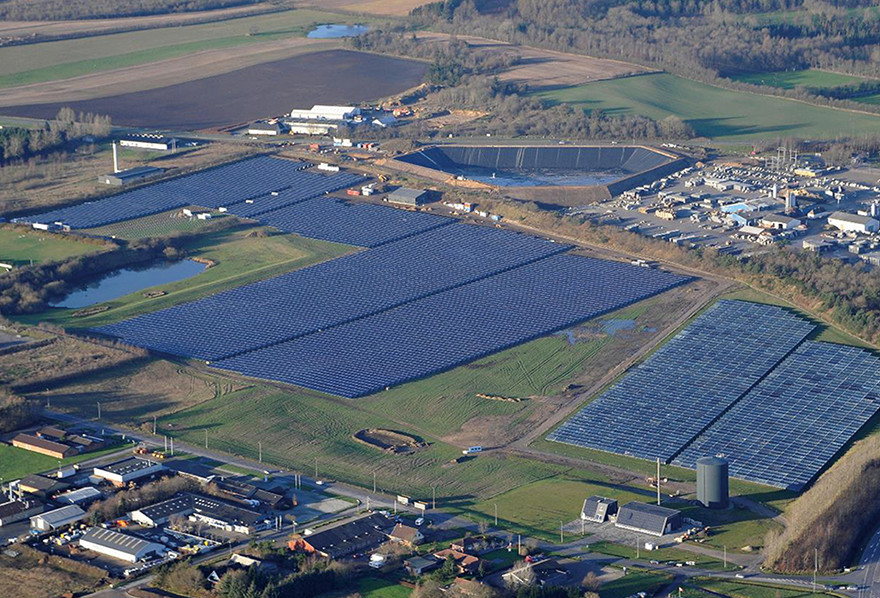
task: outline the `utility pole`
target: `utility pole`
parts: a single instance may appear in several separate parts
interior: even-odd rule
[[[724,547],[724,569],[727,569],[727,548],[725,544]]]
[[[101,417],[101,403],[99,402],[97,402],[97,410],[98,418],[100,421]]]
[[[208,432],[207,428],[204,430],[205,434],[205,448],[208,449]]]
[[[258,440],[259,463],[262,464],[262,442]]]
[[[376,493],[376,473],[374,470],[373,475],[373,493]]]
[[[494,524],[496,528],[498,525],[498,510],[497,503],[494,503]]]
[[[155,414],[153,417],[153,435],[155,436],[157,433],[157,417]]]
[[[174,439],[175,438],[171,437],[170,442],[171,456],[174,456]]]
[[[636,550],[637,554],[636,557],[637,559],[640,558],[640,544],[638,539],[637,538],[635,542],[636,546]]]
[[[560,525],[560,544],[564,544],[564,543],[563,522],[561,520]]]
[[[316,455],[315,460],[315,478],[317,482],[318,474],[318,458]]]
[[[657,471],[656,478],[657,500],[658,507],[661,503],[661,499],[660,476],[660,459],[658,456],[656,461]]]
[[[436,487],[432,485],[432,510],[436,509]]]
[[[814,548],[814,570],[812,588],[813,594],[817,593],[816,592],[817,578],[818,566],[818,548]]]
[[[168,453],[168,437],[167,435],[163,435],[164,443],[164,452]]]

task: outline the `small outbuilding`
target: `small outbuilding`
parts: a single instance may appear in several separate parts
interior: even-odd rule
[[[601,523],[607,521],[609,517],[616,515],[618,511],[618,500],[597,496],[591,496],[586,499],[582,508],[581,519]]]
[[[656,505],[633,501],[620,508],[615,526],[621,528],[657,536],[661,536],[678,530],[681,526],[681,511]]]
[[[133,168],[99,176],[99,183],[115,186],[124,186],[152,179],[157,177],[164,173],[164,169],[148,166],[142,166]]]

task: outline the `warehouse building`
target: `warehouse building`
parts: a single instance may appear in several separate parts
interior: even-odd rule
[[[349,106],[314,105],[311,109],[293,109],[289,116],[291,119],[308,121],[312,120],[327,121],[349,121],[360,115],[360,108]]]
[[[289,541],[288,545],[291,550],[317,554],[324,557],[333,559],[340,558],[359,552],[363,552],[374,549],[387,540],[391,524],[390,520],[381,514],[373,514],[320,532],[309,534],[307,530],[305,535],[298,535]]]
[[[154,475],[165,470],[164,466],[159,463],[155,463],[146,459],[132,457],[104,466],[94,468],[94,476],[104,479],[118,486],[122,486],[134,481],[140,480]]]
[[[13,483],[20,491],[35,495],[44,498],[49,496],[57,492],[65,490],[70,486],[63,482],[43,476],[33,474],[25,477],[18,481]]]
[[[11,443],[15,447],[46,455],[58,459],[64,459],[76,455],[78,451],[74,448],[65,444],[33,435],[22,433],[14,437]]]
[[[271,527],[271,519],[260,513],[233,505],[215,498],[195,494],[185,493],[159,503],[131,512],[130,515],[134,521],[145,526],[154,527],[166,524],[174,517],[188,517],[190,520],[200,522],[215,528],[247,535]]]
[[[177,140],[175,139],[156,134],[134,134],[123,137],[119,141],[120,146],[125,147],[158,151],[169,151],[177,148]]]
[[[34,515],[41,513],[44,509],[43,504],[36,500],[17,500],[0,503],[0,527],[25,520]]]
[[[681,515],[680,511],[656,505],[633,501],[624,505],[620,508],[615,526],[624,529],[659,536],[674,532],[681,527]]]
[[[618,510],[618,500],[597,496],[591,496],[586,499],[583,506],[581,516],[581,520],[591,521],[601,523],[606,521],[611,517],[617,514]]]
[[[250,125],[248,129],[248,135],[256,136],[260,135],[265,136],[276,136],[282,133],[281,125],[277,123],[258,122]]]
[[[78,505],[83,505],[99,499],[103,496],[101,492],[92,486],[87,486],[85,487],[63,493],[56,497],[56,501],[63,504]]]
[[[171,518],[180,516],[182,517],[189,516],[194,511],[192,495],[188,494],[183,494],[169,499],[137,510],[130,513],[132,520],[142,525],[149,527],[157,527],[168,523]]]
[[[74,505],[69,505],[63,507],[30,517],[31,528],[41,531],[51,531],[79,521],[86,517],[86,512],[78,506]]]
[[[160,554],[165,550],[162,545],[144,540],[130,535],[99,527],[92,527],[80,538],[79,543],[81,547],[114,558],[132,563],[140,561],[151,554]]]
[[[880,231],[880,221],[868,216],[864,216],[838,211],[831,213],[827,220],[828,224],[845,232],[871,233]]]
[[[327,135],[338,129],[340,123],[324,122],[296,121],[292,120],[285,123],[291,135]]]
[[[124,186],[152,179],[157,177],[164,173],[164,169],[148,166],[137,167],[99,176],[99,183],[115,186]]]
[[[800,226],[801,222],[799,219],[779,214],[769,214],[762,217],[760,221],[760,225],[765,228],[780,230],[793,230]]]
[[[404,187],[400,187],[387,196],[387,202],[414,207],[426,202],[428,193],[424,190],[415,189]]]

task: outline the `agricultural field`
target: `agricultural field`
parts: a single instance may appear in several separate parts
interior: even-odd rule
[[[0,112],[7,115],[46,118],[52,118],[61,107],[68,106],[76,111],[110,115],[115,124],[165,128],[200,129],[236,124],[286,112],[296,106],[313,106],[316,96],[328,104],[344,104],[376,99],[402,92],[420,83],[428,67],[424,62],[343,50],[328,50],[253,65],[248,68],[195,80],[118,95],[118,90],[108,90],[107,97],[95,97],[89,100],[71,101],[70,95],[62,90],[60,97],[49,103],[44,97],[38,105],[30,98],[0,94],[0,105],[7,105]],[[224,97],[224,102],[215,102],[218,93]],[[308,80],[310,85],[303,85],[302,80]]]
[[[291,37],[303,37],[318,23],[353,23],[363,21],[349,16],[313,10],[294,10],[203,24],[170,27],[24,45],[0,47],[0,87],[10,87],[63,79],[159,61],[213,49],[228,49],[274,41]]]
[[[109,246],[100,242],[85,240],[72,236],[36,231],[23,227],[4,225],[0,225],[0,262],[20,266],[50,261],[58,261],[107,249]]]
[[[762,72],[737,75],[730,78],[734,80],[757,85],[762,85],[787,89],[793,89],[797,87],[822,88],[831,88],[840,86],[858,84],[866,80],[864,78],[815,69],[805,69],[794,71]]]
[[[592,83],[538,93],[539,97],[553,103],[568,103],[588,110],[601,109],[608,115],[639,114],[658,120],[674,115],[687,122],[700,136],[725,141],[735,141],[782,136],[792,136],[806,138],[833,138],[839,135],[847,135],[880,133],[880,116],[857,113],[818,106],[796,101],[741,92],[715,87],[668,74],[650,74],[640,76]]]
[[[429,0],[299,0],[299,4],[304,7],[312,7],[328,10],[379,16],[401,17],[408,15],[410,11],[419,6],[427,4]]]
[[[95,327],[196,299],[228,289],[250,283],[341,256],[351,251],[351,247],[291,235],[275,234],[263,227],[223,230],[200,236],[185,246],[188,257],[208,261],[212,265],[196,277],[161,286],[164,296],[146,297],[143,290],[125,296],[107,303],[111,309],[90,316],[74,317],[74,310],[52,309],[34,316],[23,316],[18,319],[26,323],[47,322],[79,329]]]

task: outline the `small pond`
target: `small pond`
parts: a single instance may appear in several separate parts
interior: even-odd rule
[[[194,276],[205,270],[207,265],[193,260],[183,260],[176,262],[162,261],[153,263],[143,267],[133,267],[120,269],[102,276],[72,291],[60,302],[52,305],[56,307],[77,309],[112,300],[153,286],[175,282]]]
[[[326,24],[324,25],[319,25],[307,34],[307,38],[318,39],[327,39],[351,37],[357,36],[367,32],[369,28],[365,25]]]

